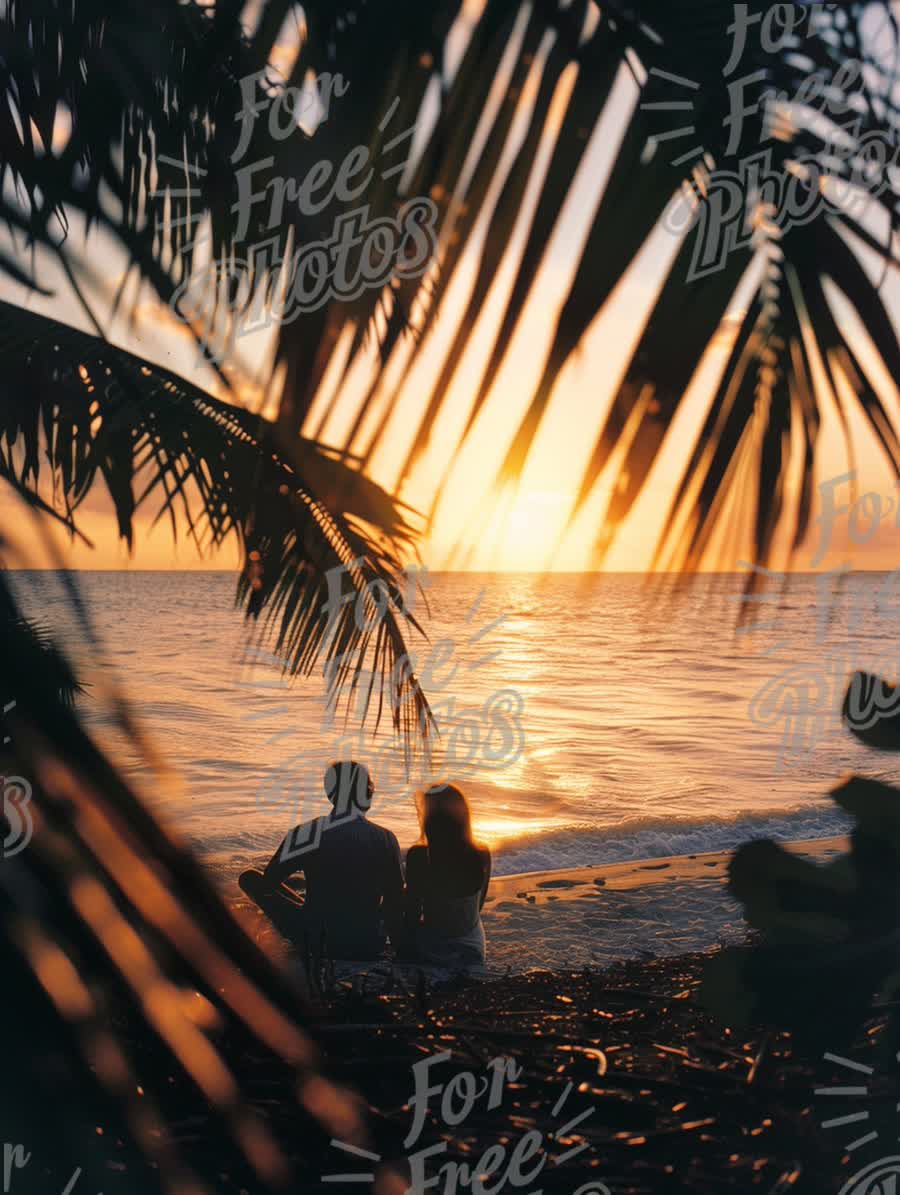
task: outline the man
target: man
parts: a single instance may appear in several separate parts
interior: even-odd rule
[[[262,873],[253,869],[242,874],[239,881],[242,890],[264,910],[279,931],[296,943],[306,943],[315,954],[321,950],[332,958],[363,960],[376,958],[383,952],[387,933],[395,947],[399,943],[403,919],[403,878],[399,845],[394,834],[366,818],[375,790],[366,767],[353,761],[333,762],[324,775],[325,790],[334,810],[290,831]],[[305,903],[283,881],[301,870],[306,877]]]

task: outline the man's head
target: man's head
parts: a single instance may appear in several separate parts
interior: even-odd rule
[[[326,770],[324,778],[325,792],[334,807],[335,813],[339,817],[351,817],[357,812],[365,813],[369,810],[374,792],[374,787],[367,768],[354,760],[348,761],[334,761]]]

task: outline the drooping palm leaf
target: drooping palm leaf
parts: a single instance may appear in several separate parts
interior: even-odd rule
[[[780,424],[777,453],[787,450],[790,411],[796,411],[804,460],[803,481],[796,511],[793,547],[799,546],[807,529],[812,500],[813,460],[821,417],[809,345],[815,346],[846,421],[851,413],[839,376],[845,378],[853,403],[869,424],[892,466],[900,468],[900,438],[889,414],[837,320],[823,288],[823,280],[843,278],[853,305],[865,314],[885,370],[896,377],[900,363],[890,321],[881,298],[831,222],[825,219],[791,230],[784,239],[783,281],[777,283],[777,306],[765,312],[765,280],[761,281],[758,299],[745,318],[744,327],[714,395],[693,454],[686,462],[659,550],[668,553],[669,567],[697,567],[716,527],[728,472],[737,450],[754,451],[748,439],[742,439],[749,407],[771,430],[770,413],[777,413]],[[782,509],[778,484],[788,460],[758,452],[756,468],[759,497],[755,544],[759,559],[764,559]],[[692,509],[692,529],[680,543],[672,539],[672,530],[688,517],[688,507]],[[760,388],[760,379],[772,386],[769,397]],[[768,451],[777,451],[771,438]]]
[[[493,348],[469,414],[464,434],[470,431],[489,392],[511,341],[514,329],[524,307],[570,184],[581,162],[591,133],[609,96],[619,63],[606,44],[609,37],[609,26],[606,22],[584,50],[577,79],[567,106],[519,265],[514,283]]]
[[[283,448],[275,428],[260,417],[214,398],[171,373],[66,325],[5,304],[0,305],[0,448],[4,470],[23,489],[40,494],[45,468],[60,512],[74,529],[79,507],[94,484],[105,486],[118,519],[120,535],[131,543],[135,513],[145,508],[171,520],[174,533],[180,522],[202,550],[235,539],[243,560],[238,596],[250,618],[265,616],[291,673],[307,674],[327,663],[331,700],[351,700],[361,668],[377,676],[393,722],[410,750],[431,733],[431,714],[418,681],[406,665],[405,629],[420,630],[407,605],[402,553],[411,549],[412,526],[385,492],[312,442],[300,440]],[[354,596],[335,608],[329,573],[344,597]]]
[[[516,201],[529,181],[528,159],[553,75],[568,61],[578,62],[579,75],[565,112],[509,300],[465,422],[463,439],[470,435],[492,387],[592,130],[603,116],[615,72],[627,64],[641,87],[597,207],[532,398],[507,447],[497,480],[502,485],[520,477],[541,428],[558,376],[682,186],[688,187],[700,221],[719,172],[739,173],[752,155],[813,200],[820,198],[820,179],[865,181],[871,197],[865,219],[850,209],[820,202],[804,227],[781,227],[747,189],[746,222],[757,230],[737,255],[725,254],[721,264],[730,281],[712,282],[690,270],[691,253],[683,249],[667,278],[581,479],[577,509],[586,501],[638,395],[649,393],[639,382],[649,369],[664,373],[665,402],[655,395],[628,425],[631,444],[622,466],[629,479],[608,510],[598,539],[600,559],[621,526],[665,444],[681,399],[714,340],[737,315],[732,302],[750,256],[763,263],[758,292],[767,316],[710,399],[705,436],[716,438],[722,425],[716,413],[726,392],[738,396],[728,421],[745,468],[776,467],[784,475],[792,467],[788,428],[799,419],[805,472],[799,506],[788,509],[779,484],[766,485],[745,529],[757,552],[769,552],[779,520],[793,517],[792,543],[798,546],[807,527],[822,397],[809,356],[808,334],[823,352],[830,385],[847,383],[886,454],[893,460],[895,412],[886,412],[848,335],[838,332],[821,284],[828,277],[857,310],[890,376],[897,376],[896,330],[857,254],[853,239],[879,254],[882,269],[892,269],[896,256],[889,238],[871,232],[878,220],[892,232],[896,224],[897,176],[866,164],[867,147],[875,137],[896,150],[896,102],[889,71],[896,29],[886,4],[818,8],[774,50],[763,45],[759,34],[767,6],[753,3],[747,9],[749,33],[739,66],[732,65],[734,8],[722,0],[696,0],[676,6],[649,1],[607,6],[587,39],[560,35],[526,134],[527,151],[517,159],[494,206],[482,189],[470,189],[458,240],[436,285],[418,289],[408,281],[388,323],[387,354],[349,424],[343,447],[355,447],[363,427],[375,428],[361,450],[363,467],[386,434],[407,436],[397,483],[401,484],[437,424],[496,268],[506,251],[519,213]],[[430,391],[405,429],[393,419],[400,393],[430,338],[415,342],[386,397],[381,391],[382,373],[398,343],[397,334],[418,301],[424,313],[418,327],[426,333],[439,313],[447,284],[478,220],[487,222],[471,299],[457,321]],[[460,162],[447,147],[472,141],[483,115],[481,102],[466,106],[451,85],[443,99],[437,125],[453,108],[453,141],[430,139],[421,160],[432,164],[443,151],[450,182],[456,181]],[[713,472],[723,481],[722,499],[691,515],[694,526],[719,523],[738,464],[724,447]],[[778,96],[796,96],[813,69],[820,72],[831,109],[818,115],[802,103],[787,109]],[[471,47],[486,45],[504,7],[488,2],[471,36]],[[579,15],[547,1],[532,11],[561,34],[565,11],[575,26]],[[484,143],[489,148],[505,140],[506,116],[502,104]],[[712,525],[680,554],[693,562],[714,540]],[[678,309],[699,313],[695,331],[678,342]],[[857,88],[843,66],[853,55],[869,65]],[[886,17],[876,48],[864,28],[876,10]],[[342,326],[341,313],[331,311],[328,343],[335,344]],[[364,342],[358,322],[343,376]],[[782,302],[789,307],[787,340],[773,309]],[[843,392],[838,401],[847,437],[853,420]],[[423,186],[436,175],[422,167],[409,186]],[[735,391],[730,372],[739,363],[742,373]],[[732,109],[747,108],[739,129]],[[339,385],[328,413],[342,404]],[[681,485],[681,500],[698,487]]]
[[[461,6],[454,0],[431,8],[409,0],[393,7],[388,21],[379,5],[345,6],[354,13],[350,22],[344,9],[327,4],[306,6],[305,14],[311,36],[302,61],[315,70],[338,68],[350,85],[333,116],[318,131],[312,142],[326,159],[339,164],[356,144],[368,145],[376,176],[363,198],[370,220],[396,217],[402,195],[401,185],[420,108],[443,55],[443,42]],[[338,332],[345,322],[356,326],[356,347],[360,347],[378,309],[386,308],[388,320],[395,319],[401,309],[390,287],[384,292],[367,287],[352,303],[340,298],[280,330],[275,364],[286,367],[279,423],[293,434],[301,429],[338,339]],[[281,163],[285,174],[298,176],[303,165],[293,140],[284,142]],[[333,202],[320,215],[318,225],[323,238],[329,236],[343,208]],[[358,246],[348,257],[352,271],[362,251]],[[412,190],[413,195],[428,194],[430,185]],[[403,38],[397,38],[396,29],[403,28]]]
[[[451,153],[445,155],[431,190],[438,198],[442,215],[438,274],[428,298],[426,309],[416,334],[424,341],[438,314],[495,179],[506,140],[509,134],[522,90],[545,32],[545,24],[536,10],[532,7],[516,48],[516,54],[497,113],[469,182],[463,192],[459,185],[471,145],[459,129],[454,131]],[[508,33],[504,27],[494,37],[493,64],[489,58],[480,88],[486,98],[504,50]],[[361,421],[359,416],[351,427],[346,440],[346,449],[352,449]],[[388,404],[389,409],[395,404],[398,390],[406,379],[413,356],[407,364]],[[430,417],[427,410],[422,423],[427,423]]]
[[[515,111],[518,95],[545,27],[533,10],[517,44],[515,61],[505,87],[498,118],[477,161],[473,176],[463,194],[461,183],[472,147],[471,114],[481,113],[488,99],[522,8],[517,4],[497,4],[485,11],[472,36],[463,61],[452,80],[427,145],[421,155],[407,189],[410,195],[427,194],[435,206],[439,236],[437,255],[440,265],[437,279],[429,287],[423,316],[416,326],[416,337],[423,339],[433,323],[490,187]],[[392,296],[385,331],[379,342],[381,364],[386,368],[402,342],[402,334],[409,329],[413,301],[422,289],[418,278],[400,282]],[[375,396],[380,380],[377,376],[345,439],[345,450],[352,448],[368,406]],[[412,358],[406,362],[401,378],[386,404],[387,414],[366,453],[370,455],[396,402],[397,393],[412,364]],[[364,342],[365,323],[359,323],[344,368],[344,377]]]
[[[704,279],[696,286],[692,304],[685,310],[683,294],[684,274],[694,249],[693,238],[688,238],[674,263],[652,311],[625,378],[616,395],[581,483],[573,518],[588,498],[638,404],[645,410],[638,429],[627,450],[621,471],[624,484],[617,486],[605,518],[602,542],[598,545],[596,554],[599,560],[640,491],[659,450],[665,432],[703,354],[725,318],[728,306],[750,261],[748,251],[734,252],[723,270]]]
[[[419,424],[419,429],[400,471],[398,484],[402,484],[426,446],[435,419],[445,400],[450,384],[472,335],[507,247],[501,237],[486,244],[481,256],[478,273],[464,312],[457,322],[456,333]],[[492,217],[505,227],[513,223],[521,207],[532,169],[535,155],[550,105],[562,72],[568,64],[568,55],[557,39],[550,53],[541,75],[540,85],[524,139],[504,181]],[[378,441],[377,433],[366,452],[370,455]],[[435,309],[439,300],[435,295],[429,311]]]

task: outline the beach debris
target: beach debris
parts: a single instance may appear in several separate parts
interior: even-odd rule
[[[336,1081],[351,1083],[362,1093],[374,1116],[377,1151],[402,1173],[402,1141],[409,1128],[410,1065],[448,1050],[446,1077],[485,1069],[492,1058],[510,1058],[520,1073],[505,1086],[503,1102],[491,1110],[480,1100],[457,1128],[429,1118],[420,1145],[442,1145],[440,1160],[455,1163],[459,1177],[471,1172],[491,1142],[503,1145],[506,1160],[524,1134],[534,1132],[545,1142],[548,1160],[538,1185],[547,1192],[572,1192],[599,1181],[610,1191],[646,1195],[669,1191],[697,1195],[722,1192],[819,1192],[836,1195],[842,1185],[842,1146],[809,1115],[814,1088],[821,1075],[821,1058],[798,1049],[795,1037],[784,1030],[737,1034],[712,1020],[698,998],[708,954],[619,963],[605,971],[554,972],[545,970],[437,987],[430,991],[427,1017],[400,991],[367,999],[374,1016],[354,1006],[351,994],[325,1003],[312,1027]],[[877,1052],[877,1031],[863,1042],[869,1056]],[[552,1117],[553,1107],[565,1093],[564,1116]],[[591,1108],[592,1113],[563,1133],[564,1127]]]

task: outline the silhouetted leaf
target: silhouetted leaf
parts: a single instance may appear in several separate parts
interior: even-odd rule
[[[411,545],[412,529],[399,507],[384,491],[314,442],[289,440],[284,447],[276,429],[260,417],[216,399],[172,373],[70,327],[0,303],[0,442],[10,446],[23,437],[16,483],[39,494],[42,466],[38,446],[42,427],[49,473],[61,506],[71,519],[91,488],[101,477],[115,506],[121,533],[131,543],[133,514],[147,507],[187,528],[201,550],[233,538],[241,550],[243,570],[238,592],[250,617],[264,614],[289,672],[307,674],[344,652],[344,667],[328,673],[331,700],[352,703],[359,670],[368,667],[378,679],[394,724],[408,750],[427,740],[433,727],[428,703],[414,675],[399,666],[406,655],[404,627],[420,629],[405,604],[407,584],[400,552]],[[359,600],[345,603],[331,615],[329,573]],[[384,597],[383,616],[375,617]]]

